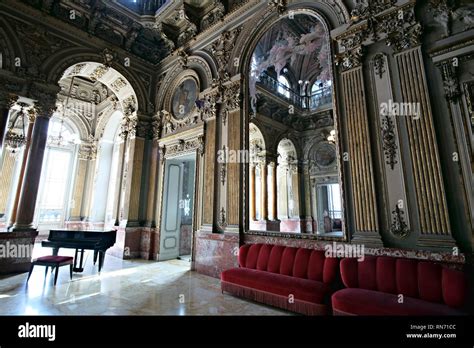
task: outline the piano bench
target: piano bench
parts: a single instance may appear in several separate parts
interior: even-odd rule
[[[72,279],[73,263],[73,257],[65,256],[45,256],[35,259],[31,264],[28,276],[27,281],[28,282],[35,265],[46,266],[45,275],[46,277],[49,267],[52,267],[52,271],[56,268],[54,283],[55,286],[57,281],[58,275],[58,271],[59,267],[67,265],[71,266],[70,267],[70,279]]]

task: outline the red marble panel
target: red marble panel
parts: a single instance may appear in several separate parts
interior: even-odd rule
[[[195,259],[194,266],[196,271],[213,277],[219,278],[222,271],[228,269],[233,268],[238,266],[237,256],[239,245],[239,237],[237,233],[227,233],[221,234],[198,231],[197,233],[195,245]]]

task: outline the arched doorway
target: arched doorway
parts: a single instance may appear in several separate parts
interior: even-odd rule
[[[40,194],[35,213],[40,232],[46,234],[51,227],[76,227],[101,228],[119,223],[123,216],[124,199],[123,192],[125,185],[123,178],[133,151],[130,141],[135,135],[137,104],[137,98],[132,87],[125,77],[113,68],[94,62],[82,62],[67,68],[59,82],[61,89],[57,97],[57,109],[50,123],[49,130],[49,138],[46,155],[43,161],[42,177],[39,190]],[[71,137],[71,133],[75,135],[74,148],[66,138]],[[60,194],[54,194],[61,187],[66,187]],[[55,190],[49,188],[55,182]]]

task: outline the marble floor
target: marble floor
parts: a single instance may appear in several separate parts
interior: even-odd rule
[[[97,267],[92,266],[92,252],[85,252],[85,268],[83,273],[74,273],[72,281],[69,280],[69,270],[67,266],[60,268],[57,286],[53,286],[54,277],[50,272],[45,279],[44,267],[36,266],[28,284],[26,282],[27,274],[0,277],[0,315],[286,315],[290,313],[220,293],[220,280],[190,271],[189,261],[173,260],[161,262],[138,260],[122,260],[107,254],[104,267],[100,275],[97,274]],[[50,254],[51,250],[37,245],[34,250],[34,257]],[[73,255],[73,250],[62,250],[59,255]]]

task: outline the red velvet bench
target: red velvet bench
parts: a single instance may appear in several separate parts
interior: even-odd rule
[[[330,313],[330,297],[332,293],[331,285],[337,277],[339,260],[335,258],[325,258],[324,251],[271,245],[267,244],[248,244],[240,247],[238,259],[240,267],[227,270],[221,273],[221,291],[237,296],[306,315],[322,315]]]
[[[63,256],[43,256],[45,257],[40,257],[33,261],[31,264],[30,270],[28,275],[27,282],[29,281],[31,275],[35,265],[46,266],[45,275],[46,277],[49,267],[52,267],[52,272],[56,268],[55,276],[54,281],[54,285],[56,285],[58,276],[58,270],[60,266],[70,265],[70,279],[72,279],[73,267],[73,257]]]
[[[463,272],[447,268],[437,263],[402,258],[366,256],[363,262],[359,262],[355,259],[343,259],[340,266],[342,280],[346,288],[335,292],[332,296],[333,314],[338,315],[405,315],[409,316],[422,315],[460,315],[465,314],[462,308],[467,299],[467,277]]]

